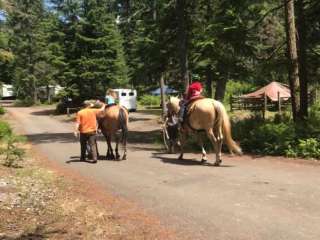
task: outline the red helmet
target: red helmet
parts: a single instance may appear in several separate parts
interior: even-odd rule
[[[199,82],[194,82],[189,86],[189,90],[200,91],[203,89],[202,84]]]

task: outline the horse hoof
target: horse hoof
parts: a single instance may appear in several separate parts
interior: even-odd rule
[[[122,160],[127,160],[127,158],[128,157],[124,156],[123,155]]]
[[[120,158],[120,155],[117,155],[116,157],[116,161],[117,159],[119,162]]]
[[[220,166],[221,163],[222,161],[223,160],[219,160],[215,162],[214,165],[215,166]]]
[[[201,162],[201,164],[205,164],[207,161],[207,159],[202,159]]]
[[[183,160],[183,156],[180,155],[178,158],[178,160]]]

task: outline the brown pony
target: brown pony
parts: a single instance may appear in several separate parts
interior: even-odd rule
[[[105,136],[107,142],[108,148],[106,156],[106,159],[111,160],[120,160],[120,155],[118,151],[119,139],[118,131],[121,130],[122,132],[122,142],[124,150],[123,157],[122,155],[122,160],[126,160],[127,156],[127,152],[126,148],[128,128],[128,113],[127,109],[121,106],[117,105],[113,105],[111,106],[107,106],[104,111],[98,115],[99,126],[103,135]],[[114,156],[111,142],[114,139],[116,143],[115,154]]]
[[[186,137],[188,133],[192,133],[201,131],[205,131],[206,134],[210,140],[215,150],[216,155],[216,159],[214,165],[218,166],[222,162],[221,157],[221,150],[223,141],[224,139],[230,151],[238,154],[242,154],[241,149],[233,140],[231,134],[230,120],[224,107],[221,103],[215,100],[207,98],[203,98],[195,101],[189,104],[187,111],[186,119],[183,124],[180,130],[181,134],[181,153],[178,159],[183,159],[183,149],[185,142]],[[178,114],[180,108],[179,104],[180,100],[175,97],[171,97],[167,104],[168,111],[172,114]],[[206,152],[203,146],[203,142],[200,136],[199,138],[199,142],[202,148],[202,163],[206,162]]]

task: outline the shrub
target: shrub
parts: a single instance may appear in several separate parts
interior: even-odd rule
[[[5,113],[5,109],[4,108],[0,106],[0,115],[6,114]]]
[[[258,117],[254,117],[233,123],[233,132],[234,138],[240,142],[244,151],[254,153],[276,155],[284,155],[294,157],[316,158],[320,159],[320,128],[319,124],[320,118],[318,121],[319,112],[315,111],[314,113],[310,113],[310,117],[306,120],[295,123],[291,121],[290,116],[283,115],[279,116],[276,115],[273,120],[265,120],[265,121]]]
[[[236,96],[241,95],[245,93],[252,92],[250,91],[254,90],[254,85],[250,84],[250,83],[234,81],[228,81],[226,87],[226,91],[224,100],[224,104],[229,104],[229,102],[230,96],[234,95]]]
[[[31,106],[35,104],[34,100],[30,97],[28,97],[24,99],[19,99],[14,102],[14,105],[18,107],[27,107]]]
[[[313,138],[309,138],[307,139],[300,139],[298,140],[298,144],[295,146],[290,146],[286,152],[286,155],[290,157],[296,157],[298,156],[306,158],[316,158],[320,159],[320,144],[319,139]]]
[[[3,165],[9,167],[17,167],[19,166],[19,162],[23,160],[23,157],[25,153],[24,149],[21,148],[17,146],[17,144],[24,141],[23,137],[10,134],[4,138],[4,147],[0,147],[0,154],[5,156],[4,157],[4,161]]]
[[[24,141],[23,137],[12,134],[12,130],[7,122],[0,121],[0,139],[1,141],[0,154],[4,156],[4,161],[3,165],[10,167],[14,167],[18,166],[18,161],[21,161],[24,155],[24,151],[23,149],[18,147],[17,144],[20,142]]]
[[[295,129],[291,122],[283,123],[276,123],[272,121],[264,121],[260,116],[256,116],[251,118],[240,121],[234,124],[233,129],[233,134],[236,140],[240,141],[242,147],[244,151],[262,154],[280,155],[285,154],[285,152],[288,148],[290,144],[295,138]]]
[[[139,100],[139,104],[145,106],[160,106],[161,99],[160,96],[147,95],[143,95]]]
[[[0,140],[4,139],[3,138],[12,134],[12,131],[8,123],[1,121],[0,122]]]

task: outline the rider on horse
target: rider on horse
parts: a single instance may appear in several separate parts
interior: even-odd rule
[[[184,120],[184,118],[186,110],[187,105],[192,101],[199,98],[203,98],[201,94],[203,90],[202,84],[199,82],[195,82],[190,85],[189,86],[186,94],[184,94],[184,98],[181,100],[180,105],[179,117],[179,121],[181,124]]]
[[[117,98],[116,93],[113,89],[108,89],[106,93],[105,100],[105,102],[108,108],[110,106],[116,105],[116,103],[115,99]]]

